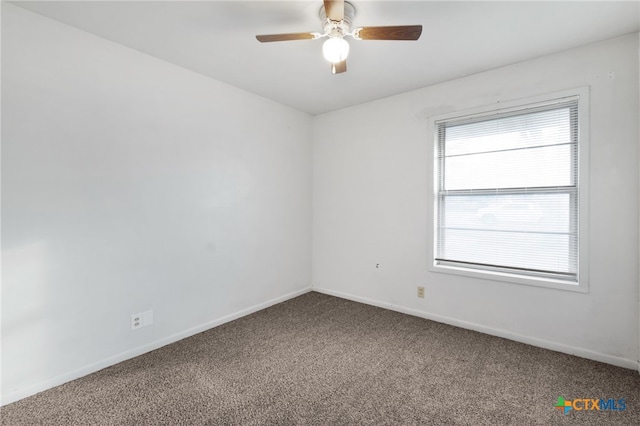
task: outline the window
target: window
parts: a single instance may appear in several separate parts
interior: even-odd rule
[[[512,281],[524,277],[526,283],[543,283],[547,286],[577,286],[582,278],[580,272],[581,169],[580,162],[582,152],[580,94],[530,104],[461,116],[450,116],[433,121],[436,138],[436,170],[434,267],[444,267],[450,271],[475,272],[487,277]]]

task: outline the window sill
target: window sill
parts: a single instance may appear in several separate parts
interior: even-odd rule
[[[480,279],[532,286],[581,293],[588,293],[588,288],[584,279],[579,283],[570,282],[539,277],[532,277],[492,271],[485,271],[453,266],[434,265],[429,268],[430,272],[442,273]]]

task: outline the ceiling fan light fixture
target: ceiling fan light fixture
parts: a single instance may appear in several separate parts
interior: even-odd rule
[[[332,64],[331,68],[332,74],[340,74],[347,71],[346,60],[349,53],[349,43],[343,38],[349,36],[357,40],[418,40],[422,32],[422,25],[404,25],[359,27],[351,30],[352,23],[355,16],[355,7],[346,0],[323,0],[323,5],[318,12],[323,32],[290,33],[263,35],[257,35],[256,38],[260,43],[296,40],[313,40],[328,37],[323,46],[323,57]]]
[[[323,44],[323,55],[326,60],[334,64],[340,62],[344,61],[347,57],[349,52],[349,43],[341,37],[329,37]]]

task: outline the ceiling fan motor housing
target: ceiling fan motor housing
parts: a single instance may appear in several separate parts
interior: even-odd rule
[[[349,34],[349,31],[355,15],[355,8],[350,2],[344,2],[344,18],[340,21],[333,21],[328,18],[326,12],[324,5],[320,8],[319,14],[324,32],[331,37],[342,37]]]

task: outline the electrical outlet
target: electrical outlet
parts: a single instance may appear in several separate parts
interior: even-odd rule
[[[139,314],[135,314],[131,315],[131,330],[135,330],[141,328],[143,325],[143,314],[141,313],[137,313]]]
[[[418,286],[417,289],[417,297],[420,298],[424,298],[425,296],[425,288],[422,286]]]
[[[149,310],[144,312],[131,315],[131,330],[136,330],[140,328],[148,326],[153,324],[154,320],[153,314],[153,310]]]

